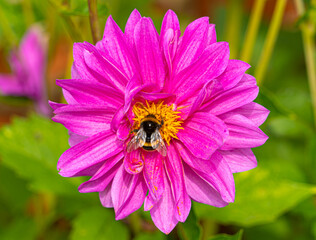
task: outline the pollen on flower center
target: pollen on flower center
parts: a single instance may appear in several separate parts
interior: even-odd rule
[[[183,122],[179,119],[182,118],[179,116],[180,112],[173,109],[174,105],[163,104],[163,102],[153,103],[155,102],[149,103],[147,100],[145,106],[143,103],[137,102],[133,107],[134,119],[133,129],[139,129],[142,121],[149,115],[153,115],[160,123],[162,125],[159,131],[164,141],[169,145],[171,139],[174,138],[178,139],[177,134],[180,129],[184,129],[180,126]]]

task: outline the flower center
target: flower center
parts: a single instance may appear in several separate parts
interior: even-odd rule
[[[178,139],[177,134],[180,129],[183,129],[180,124],[184,123],[179,119],[182,118],[178,115],[180,112],[173,109],[175,105],[169,105],[163,104],[163,101],[157,103],[151,102],[150,104],[147,100],[145,106],[143,103],[137,102],[133,107],[134,119],[133,117],[134,122],[133,129],[139,129],[143,119],[147,118],[149,115],[155,117],[159,122],[161,126],[159,130],[161,136],[165,142],[169,145],[171,139],[174,138]]]

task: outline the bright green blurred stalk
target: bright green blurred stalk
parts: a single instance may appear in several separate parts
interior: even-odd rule
[[[241,25],[243,5],[241,0],[229,0],[228,3],[227,16],[226,29],[226,33],[225,40],[229,42],[230,54],[230,58],[234,59],[236,58],[238,54],[239,45],[240,37],[239,39]]]
[[[0,9],[0,27],[3,29],[1,30],[5,33],[2,35],[6,36],[6,37],[8,41],[7,41],[10,45],[11,46],[16,46],[18,42],[18,39],[15,33],[12,29],[7,18],[5,17],[4,10],[1,6]]]
[[[300,27],[302,32],[303,42],[307,72],[310,90],[312,101],[315,129],[316,127],[316,75],[315,52],[315,25],[309,18],[302,23],[301,22]],[[301,0],[295,0],[296,7],[298,12],[301,17],[305,14],[304,2]],[[311,9],[316,7],[316,1],[314,0],[312,1],[311,2]]]
[[[258,85],[262,85],[263,79],[264,81],[264,76],[266,72],[274,47],[279,31],[281,25],[285,7],[287,2],[287,0],[277,0],[273,15],[265,41],[262,51],[261,56],[256,68],[255,75]]]
[[[20,3],[22,3],[22,6],[24,18],[28,27],[31,26],[32,23],[34,23],[34,18],[33,11],[32,7],[31,0],[24,0]]]
[[[53,0],[49,0],[49,3],[54,7],[52,8],[57,9],[58,12],[64,21],[65,25],[65,26],[67,29],[67,31],[71,38],[74,42],[82,42],[83,37],[82,36],[71,17],[71,16],[64,14],[63,11],[68,9],[69,8],[69,4],[60,4],[59,1]]]
[[[259,28],[262,15],[266,1],[267,0],[256,0],[256,1],[252,10],[249,22],[247,29],[246,35],[243,48],[241,54],[241,60],[246,62],[250,62],[253,50],[254,45],[257,35]]]
[[[95,44],[101,39],[101,35],[99,25],[97,10],[97,0],[88,0],[89,11],[89,15],[90,25],[92,36],[94,44]]]

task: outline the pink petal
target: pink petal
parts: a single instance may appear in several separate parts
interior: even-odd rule
[[[142,158],[141,157],[141,151],[142,150],[138,149],[126,154],[124,160],[124,166],[126,171],[130,174],[137,174],[141,172],[144,166],[144,162]]]
[[[191,167],[186,164],[184,164],[184,170],[185,178],[186,190],[191,198],[195,201],[217,207],[223,207],[227,205],[228,205],[228,203],[224,201],[218,191],[217,191],[206,181],[199,176]]]
[[[138,98],[142,98],[151,101],[167,98],[173,96],[173,94],[167,93],[159,93],[159,86],[155,84],[150,83],[142,84],[140,78],[135,75],[128,83],[126,87],[125,94],[125,103],[123,113],[127,113],[130,108],[131,105],[134,100],[136,101]]]
[[[113,203],[116,217],[116,220],[122,219],[124,218],[141,207],[144,201],[147,191],[147,187],[142,177],[142,175],[138,174],[130,174],[126,172],[122,165],[113,180],[111,194]]]
[[[148,211],[151,210],[155,203],[155,202],[151,196],[150,194],[146,196],[144,202],[144,211]]]
[[[215,115],[219,115],[230,111],[240,107],[253,101],[257,97],[259,89],[254,83],[251,78],[247,77],[250,75],[245,74],[239,84],[233,88],[226,91],[220,92],[207,101],[202,105],[200,110],[209,112]]]
[[[71,78],[74,79],[80,79],[81,77],[75,64],[73,64],[71,68]]]
[[[174,61],[176,74],[183,70],[197,60],[204,50],[207,44],[207,40],[209,24],[209,17],[204,17],[196,20],[188,25],[183,35],[181,44],[180,44]]]
[[[260,146],[265,143],[268,138],[252,121],[245,117],[238,114],[229,113],[221,115],[221,119],[225,122],[229,131],[229,136],[220,150],[231,150],[235,148],[251,148]]]
[[[136,60],[134,53],[127,43],[125,36],[119,27],[115,22],[111,16],[109,16],[105,26],[103,38],[101,42],[106,53],[106,58],[111,57],[114,61],[114,62],[118,64],[119,69],[123,69],[124,74],[129,79],[135,74],[136,70],[135,64]]]
[[[142,91],[138,93],[139,97],[140,97],[148,101],[154,101],[164,99],[171,98],[169,99],[174,99],[175,97],[175,95],[170,93],[158,93],[146,92]]]
[[[63,89],[62,88],[63,95],[65,99],[68,104],[74,104],[74,105],[78,104],[78,103],[67,90]]]
[[[228,135],[227,127],[225,125],[223,121],[209,113],[202,113],[198,112],[193,114],[183,125],[184,130],[180,130],[177,135],[183,143],[196,157],[204,159],[209,159],[216,150],[221,147]]]
[[[71,147],[79,143],[88,138],[87,136],[84,136],[76,134],[70,131],[68,132],[69,134],[69,141],[68,139],[69,144]],[[90,174],[89,176],[91,176]]]
[[[131,125],[131,124],[127,118],[124,122],[124,119],[121,124],[119,126],[117,132],[117,136],[119,140],[126,140],[128,137],[130,133]]]
[[[122,122],[124,117],[125,117],[125,113],[123,107],[118,108],[114,115],[112,115],[113,117],[111,123],[111,129],[115,132],[117,131],[120,126]]]
[[[256,167],[257,165],[257,161],[255,156],[251,150],[252,149],[236,149],[232,150],[224,151],[219,151],[222,156],[229,166],[230,168],[233,173],[247,171]]]
[[[229,50],[228,43],[224,42],[219,42],[211,45],[206,48],[203,53],[197,61],[189,67],[185,69],[177,75],[173,81],[175,85],[174,88],[175,93],[177,96],[177,103],[180,103],[192,95],[197,93],[203,86],[206,82],[217,77],[226,69],[229,57]]]
[[[46,96],[36,101],[35,102],[35,108],[36,112],[48,117],[50,117],[52,114],[52,112],[50,108],[49,107],[48,102],[46,98]]]
[[[191,200],[188,195],[186,191],[185,186],[183,172],[183,168],[181,158],[177,150],[174,147],[172,143],[168,148],[168,157],[166,161],[165,160],[166,171],[170,180],[173,191],[173,195],[175,200],[175,205],[174,214],[178,221],[184,222],[188,216],[191,208]]]
[[[183,159],[190,167],[194,168],[195,172],[202,178],[206,181],[214,188],[220,193],[224,201],[229,202],[233,202],[235,195],[235,190],[234,179],[231,170],[226,162],[221,155],[216,151],[209,160],[203,160],[198,158],[185,148],[182,144],[177,142],[176,145]]]
[[[257,83],[255,77],[251,75],[247,74],[245,74],[241,80],[240,79],[239,85],[256,85]]]
[[[111,197],[112,181],[105,189],[105,190],[100,192],[99,195],[100,201],[102,205],[103,206],[107,208],[111,208],[115,207],[113,205],[112,197]]]
[[[165,93],[159,93],[155,92],[160,88],[157,85],[149,83],[147,84],[143,84],[141,83],[139,78],[135,75],[128,83],[126,87],[125,96],[125,103],[124,108],[122,111],[125,115],[130,109],[131,105],[134,100],[136,101],[138,98],[142,98],[141,100],[147,99],[145,100],[152,101],[171,97],[175,96],[173,94]]]
[[[74,61],[73,65],[73,69],[76,69],[74,73],[76,74],[74,75],[80,75],[80,78],[90,80],[94,82],[102,81],[106,81],[103,79],[103,76],[100,76],[89,68],[85,62],[84,55],[84,51],[85,51],[87,47],[85,43],[74,43],[73,48],[73,57]]]
[[[224,90],[226,90],[231,88],[235,86],[242,78],[245,73],[246,70],[250,68],[250,66],[249,64],[239,60],[229,60],[226,70],[218,77],[217,78],[221,83],[223,87]]]
[[[270,113],[271,112],[262,106],[254,102],[252,102],[250,103],[245,105],[232,111],[231,112],[240,114],[246,117],[252,121],[256,126],[260,126],[266,119]]]
[[[178,222],[174,213],[175,207],[175,203],[176,205],[172,192],[172,187],[168,178],[166,175],[165,171],[163,170],[162,176],[162,180],[164,183],[165,189],[162,196],[161,197],[150,210],[151,216],[154,223],[158,229],[166,234],[168,234],[171,232]]]
[[[110,107],[117,108],[123,105],[124,101],[124,97],[121,93],[110,87],[104,84],[97,82],[92,82],[91,80],[77,79],[71,79],[67,80],[56,80],[57,85],[61,87],[66,90],[74,98],[77,103],[85,105],[95,104],[98,105],[104,105]]]
[[[112,180],[119,168],[122,164],[121,160],[125,157],[124,156],[123,152],[120,152],[120,153],[104,161],[103,163],[90,179],[79,186],[78,190],[83,193],[90,192],[98,192],[103,191]]]
[[[182,119],[186,119],[187,117],[191,115],[195,112],[199,110],[201,105],[204,103],[205,99],[207,99],[215,92],[222,88],[221,83],[215,79],[213,79],[205,83],[203,87],[198,94],[193,97],[182,103],[183,106],[190,106],[185,108],[182,110],[183,116],[182,114]]]
[[[97,49],[91,44],[86,42],[84,43],[85,47],[85,50],[83,51],[84,59],[86,64],[92,71],[96,73],[100,76],[102,76],[102,78],[98,80],[101,81],[107,85],[111,86],[115,88],[120,91],[124,90],[127,83],[128,79],[124,72],[120,70],[123,69],[117,64],[108,56],[101,56]]]
[[[207,45],[210,45],[217,42],[217,38],[216,33],[215,24],[209,24],[208,35],[207,39],[208,39]]]
[[[90,166],[89,167],[84,169],[81,171],[80,171],[71,177],[87,176],[94,176],[100,169],[104,164],[104,162],[107,160],[104,160],[94,165]]]
[[[140,79],[136,74],[132,79],[131,78],[127,84],[125,92],[125,103],[123,111],[125,113],[127,112],[131,105],[132,101],[137,93],[138,93],[146,86],[142,84]]]
[[[55,110],[61,107],[67,106],[67,104],[57,103],[50,101],[48,101],[50,107],[54,110]]]
[[[37,26],[33,26],[27,33],[23,38],[19,48],[18,56],[20,61],[28,75],[27,79],[23,79],[25,82],[26,89],[32,97],[38,100],[45,96],[46,99],[44,75],[46,66],[47,39],[45,35],[41,28]]]
[[[164,36],[168,29],[172,29],[174,31],[180,31],[180,26],[179,21],[176,14],[171,10],[169,9],[166,13],[164,17],[162,22],[160,34],[161,38],[160,42],[162,42],[162,40]]]
[[[74,175],[79,172],[85,169],[109,158],[115,155],[123,150],[123,145],[121,141],[117,140],[116,135],[111,131],[105,131],[92,136],[72,147],[63,153],[60,158],[56,168],[60,170],[59,174],[65,177],[69,177]]]
[[[16,77],[17,76],[1,74],[0,77],[0,93],[2,93],[4,95],[23,96],[27,96],[24,90],[23,86],[18,80]]]
[[[111,121],[114,114],[116,110],[109,108],[107,108],[100,106],[68,105],[67,106],[61,107],[55,110],[54,112],[56,115],[51,119],[54,121],[63,124],[66,128],[75,133],[79,135],[87,136],[91,136],[99,132],[109,130]]]
[[[141,14],[139,13],[137,9],[134,9],[132,13],[130,15],[125,26],[125,31],[126,41],[129,46],[130,50],[131,48],[136,54],[135,47],[134,38],[134,34],[135,28],[137,24],[141,18]]]
[[[144,160],[144,168],[143,170],[144,178],[147,184],[149,190],[149,194],[150,194],[154,201],[157,201],[162,195],[164,191],[163,168],[163,162],[164,160],[162,156],[156,151],[151,152],[143,151],[142,152],[142,157]]]
[[[96,192],[100,192],[105,190],[105,189],[110,183],[116,174],[121,164],[117,164],[113,166],[112,167],[112,168],[107,171],[104,171],[103,175],[97,178],[92,178],[89,180],[83,183],[79,186],[78,191],[82,193]]]
[[[94,174],[90,180],[95,180],[101,177],[111,170],[114,166],[118,164],[119,166],[119,168],[122,164],[122,160],[124,159],[124,155],[123,151],[122,151],[117,154],[105,160],[101,166],[99,167],[98,171]]]
[[[127,82],[126,76],[122,73],[117,65],[112,61],[100,55],[100,52],[90,43],[85,42],[83,43],[75,43],[73,51],[74,53],[74,58],[76,67],[82,79],[86,79],[91,80],[95,82],[98,81],[114,88],[118,91],[124,91],[125,86]]]
[[[137,52],[138,60],[141,67],[140,72],[142,77],[143,83],[147,83],[156,84],[161,88],[163,87],[165,78],[165,70],[162,53],[159,48],[158,34],[152,22],[147,18],[142,18],[137,24],[135,28],[134,37],[135,44]]]

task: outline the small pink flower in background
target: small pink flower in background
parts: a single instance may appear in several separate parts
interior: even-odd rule
[[[63,177],[93,176],[79,187],[80,192],[98,192],[103,207],[114,207],[116,219],[124,218],[144,205],[144,210],[149,211],[156,226],[165,233],[169,233],[179,221],[184,222],[189,214],[192,200],[218,207],[223,207],[234,201],[235,191],[233,173],[249,170],[257,166],[257,161],[250,148],[262,145],[268,138],[258,127],[265,121],[269,111],[253,101],[259,93],[255,78],[244,73],[250,66],[242,61],[229,59],[229,43],[216,41],[215,27],[206,16],[189,24],[181,37],[179,22],[176,14],[170,10],[166,13],[159,35],[151,19],[142,16],[135,9],[129,18],[123,33],[110,15],[106,24],[103,39],[94,46],[86,42],[74,44],[74,61],[71,80],[58,80],[57,84],[62,87],[68,104],[50,103],[55,113],[53,120],[62,124],[70,131],[70,148],[60,158],[57,167]]]
[[[23,38],[18,49],[12,51],[9,61],[12,70],[12,74],[0,74],[0,93],[4,95],[28,97],[34,101],[36,105],[36,111],[47,116],[50,112],[47,101],[45,81],[46,59],[46,38],[39,26],[33,26],[28,31]]]

